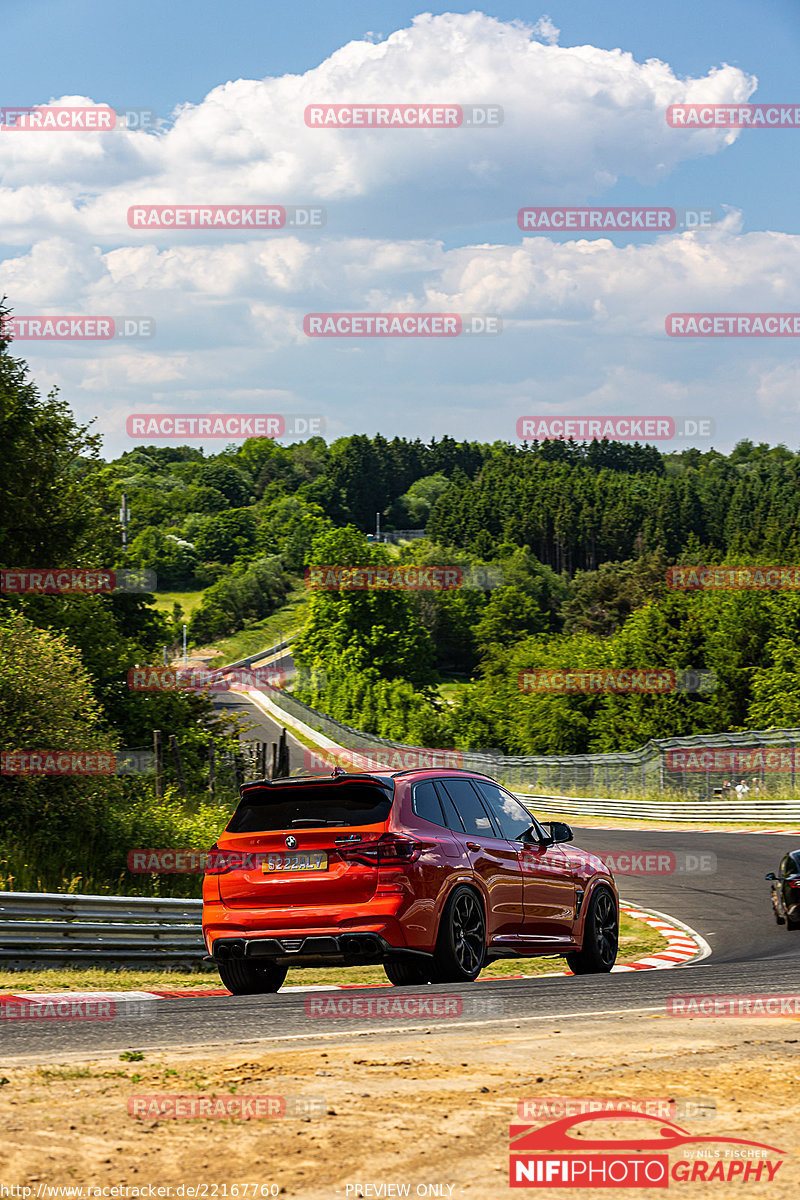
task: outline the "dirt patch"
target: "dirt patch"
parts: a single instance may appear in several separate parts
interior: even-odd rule
[[[508,1189],[509,1123],[520,1123],[518,1101],[531,1097],[628,1098],[701,1103],[703,1116],[677,1114],[672,1119],[697,1137],[752,1139],[788,1153],[772,1182],[736,1182],[744,1194],[778,1200],[796,1194],[800,1144],[795,1101],[800,1024],[794,1020],[676,1020],[661,1016],[628,1015],[608,1019],[527,1021],[419,1035],[375,1035],[313,1049],[286,1049],[280,1042],[262,1043],[251,1052],[149,1053],[137,1063],[109,1057],[86,1064],[0,1069],[0,1115],[5,1135],[0,1154],[0,1183],[31,1186],[48,1185],[171,1186],[201,1186],[198,1197],[253,1196],[253,1184],[286,1196],[358,1198],[357,1184],[368,1197],[407,1195],[494,1200]],[[230,1098],[284,1097],[292,1115],[261,1119],[171,1119],[129,1116],[128,1099],[155,1095]],[[717,1182],[671,1183],[693,1199],[720,1195]],[[631,1196],[630,1190],[580,1188],[580,1197]],[[537,1193],[563,1198],[564,1190],[539,1187]],[[409,1192],[386,1192],[387,1184],[409,1185]]]

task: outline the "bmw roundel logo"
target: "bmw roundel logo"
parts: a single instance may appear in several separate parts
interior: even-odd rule
[[[288,835],[285,840],[286,847],[289,849],[293,849],[297,848],[298,843],[296,838],[292,835]]]

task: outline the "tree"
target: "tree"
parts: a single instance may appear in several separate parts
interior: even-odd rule
[[[232,633],[269,615],[286,600],[287,586],[280,559],[275,556],[264,556],[248,564],[241,563],[205,590],[200,606],[194,613],[189,624],[189,634],[195,643],[205,643]]]
[[[356,591],[340,590],[312,590],[304,629],[295,641],[294,652],[298,665],[309,671],[322,666],[333,679],[333,666],[346,651],[354,667],[374,670],[381,679],[405,679],[423,685],[433,682],[433,652],[429,637],[416,620],[407,595],[390,589]],[[355,566],[389,564],[391,560],[384,547],[368,545],[363,534],[351,526],[319,534],[314,540],[310,558],[312,564]]]
[[[620,562],[604,562],[596,571],[577,571],[571,583],[569,598],[563,608],[565,633],[584,631],[608,637],[621,627],[633,611],[655,597],[664,593],[668,559],[659,551],[642,558]]]
[[[6,567],[57,566],[110,566],[117,533],[114,503],[100,473],[100,436],[88,433],[89,426],[78,425],[55,390],[44,399],[28,376],[26,364],[8,354],[8,340],[0,338],[0,563]],[[0,325],[8,311],[0,301]]]
[[[423,477],[415,481],[404,495],[400,496],[387,511],[389,522],[399,528],[424,528],[437,499],[447,491],[450,485],[449,479],[442,472],[432,475]]]
[[[128,551],[127,560],[130,565],[155,571],[158,586],[162,590],[189,588],[195,581],[195,575],[199,564],[197,555],[191,543],[157,527],[147,527],[133,539]]]
[[[240,508],[221,513],[207,519],[199,529],[195,538],[195,549],[198,556],[204,561],[214,561],[226,564],[232,564],[236,558],[252,554],[256,545],[256,521],[253,512],[248,508]]]

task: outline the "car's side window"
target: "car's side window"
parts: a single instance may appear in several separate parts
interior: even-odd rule
[[[465,829],[464,824],[460,817],[450,796],[441,781],[436,781],[436,789],[439,796],[444,813],[447,827],[457,833],[464,833]]]
[[[437,782],[438,787],[445,790],[450,797],[463,823],[466,833],[484,837],[496,838],[500,836],[478,794],[468,779],[449,779]]]
[[[432,781],[414,784],[412,802],[414,812],[423,819],[443,827],[447,825],[437,793]]]
[[[793,867],[793,862],[790,855],[786,855],[781,862],[779,870],[779,875],[782,877],[792,873]]]
[[[515,842],[536,823],[524,807],[512,796],[494,783],[474,780],[474,784],[491,810],[504,838]]]

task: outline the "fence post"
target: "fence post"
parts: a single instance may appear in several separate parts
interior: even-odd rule
[[[162,734],[160,730],[153,730],[153,739],[155,762],[155,793],[157,798],[163,797],[163,753]]]
[[[187,793],[182,761],[176,735],[172,734],[169,738],[169,743],[174,759],[180,794],[182,798],[186,798]]]
[[[289,750],[287,740],[287,730],[283,728],[281,734],[278,750],[278,769],[279,777],[284,778],[288,777],[290,773]]]
[[[278,777],[278,744],[275,742],[271,742],[271,771],[270,776],[273,780]]]

